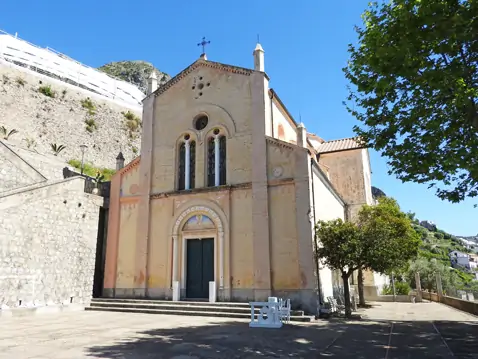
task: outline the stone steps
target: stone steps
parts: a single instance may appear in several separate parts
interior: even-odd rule
[[[251,311],[248,303],[232,303],[216,302],[218,303],[184,301],[176,302],[171,301],[149,300],[119,299],[110,299],[103,298],[92,300],[90,306],[85,308],[87,311],[100,311],[121,312],[154,314],[195,316],[218,317],[245,319],[250,319]],[[291,321],[298,322],[310,322],[315,318],[312,316],[305,316],[303,311],[291,311]],[[255,313],[259,314],[259,309],[255,309]]]

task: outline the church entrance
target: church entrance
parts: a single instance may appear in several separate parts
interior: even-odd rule
[[[203,238],[201,239],[187,239],[186,264],[186,297],[189,299],[201,299],[209,297],[209,282],[214,280],[214,238]]]

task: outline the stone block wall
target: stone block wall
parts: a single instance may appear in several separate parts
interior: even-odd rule
[[[103,198],[84,193],[84,179],[77,177],[69,179],[37,185],[24,190],[10,191],[7,196],[0,197],[0,307],[3,309],[19,307],[39,307],[47,305],[57,305],[73,303],[87,305],[92,295],[99,208]]]
[[[0,193],[1,193],[23,187],[40,182],[44,181],[47,179],[43,176],[30,165],[21,158],[9,147],[0,140]]]

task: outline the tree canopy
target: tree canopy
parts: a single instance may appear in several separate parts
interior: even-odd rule
[[[365,248],[362,254],[363,258],[363,266],[383,274],[407,265],[409,260],[417,256],[420,244],[420,236],[412,226],[412,222],[407,214],[402,212],[397,202],[393,199],[389,197],[380,197],[378,205],[364,205],[358,213],[357,222],[361,232]]]
[[[316,226],[316,238],[318,242],[317,251],[317,257],[322,259],[322,263],[333,269],[340,271],[344,284],[344,293],[346,309],[346,314],[350,313],[350,301],[348,283],[348,279],[353,272],[360,268],[370,269],[377,272],[386,273],[396,269],[405,267],[411,259],[417,256],[420,242],[420,235],[413,229],[411,221],[407,214],[403,213],[395,200],[387,197],[381,197],[378,204],[373,206],[364,205],[359,212],[356,222],[345,222],[340,219],[328,221],[319,221]]]
[[[344,72],[351,85],[346,107],[360,121],[361,125],[353,129],[366,145],[380,152],[388,158],[389,172],[405,182],[428,183],[430,187],[435,187],[438,197],[457,203],[468,197],[478,197],[478,0],[396,0],[388,2],[371,3],[363,15],[363,27],[356,27],[358,45],[349,45],[350,60]]]

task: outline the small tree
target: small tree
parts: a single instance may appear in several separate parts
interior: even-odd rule
[[[319,221],[316,226],[315,231],[315,238],[318,243],[316,257],[321,259],[325,265],[332,269],[340,271],[344,287],[345,314],[348,318],[351,314],[351,307],[349,285],[349,278],[352,273],[363,265],[362,258],[363,243],[359,228],[354,224],[350,222],[345,222],[340,219],[329,221]]]
[[[362,261],[364,265],[363,267],[380,273],[387,274],[407,266],[409,261],[417,256],[420,244],[420,236],[413,227],[410,216],[401,211],[399,205],[395,200],[389,197],[381,197],[378,204],[373,206],[368,205],[364,205],[358,213],[357,222],[360,229],[363,240]],[[360,303],[365,304],[363,293],[359,289]],[[364,284],[359,282],[359,286]]]

